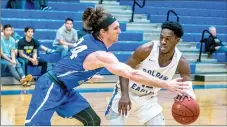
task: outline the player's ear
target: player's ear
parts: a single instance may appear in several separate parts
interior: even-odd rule
[[[104,28],[103,30],[102,28],[100,31],[100,34],[104,34],[105,32]]]
[[[177,44],[180,42],[181,38],[177,37],[176,40]]]

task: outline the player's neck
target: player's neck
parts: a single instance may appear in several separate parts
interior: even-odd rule
[[[160,52],[159,53],[159,62],[164,63],[169,61],[172,60],[174,54],[174,50],[168,53],[164,54]]]
[[[108,39],[104,38],[98,36],[97,38],[104,43],[104,44],[108,49],[111,45],[113,45],[108,42]]]

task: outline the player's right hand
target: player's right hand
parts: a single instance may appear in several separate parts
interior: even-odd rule
[[[190,89],[189,83],[187,82],[183,82],[183,79],[181,78],[178,78],[174,79],[168,82],[168,88],[167,89],[172,92],[176,93],[182,96],[183,95],[187,93],[185,92],[189,89]]]
[[[121,97],[118,104],[118,111],[120,115],[124,115],[127,116],[127,111],[131,109],[131,101],[129,97],[130,96],[121,96]]]

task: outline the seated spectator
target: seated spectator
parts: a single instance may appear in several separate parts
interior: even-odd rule
[[[225,46],[223,45],[221,40],[219,39],[218,38],[216,34],[216,28],[214,26],[210,26],[212,27],[209,27],[209,31],[212,35],[211,37],[211,35],[207,38],[205,42],[206,52],[209,52],[211,54],[215,52],[220,53],[226,53],[227,55],[227,46]]]
[[[1,52],[0,52],[2,60],[1,62],[5,64],[6,65],[13,76],[14,77],[24,86],[27,85],[29,85],[32,79],[32,75],[29,75],[25,76],[24,72],[21,66],[21,65],[16,58],[14,50],[15,48],[15,40],[10,36],[12,31],[12,26],[7,24],[7,25],[4,26],[3,30],[3,34],[4,34],[1,38]]]
[[[32,27],[27,27],[24,29],[25,35],[26,36],[22,38],[18,43],[19,56],[21,57],[20,59],[23,63],[25,66],[25,71],[27,74],[27,67],[28,65],[35,66],[42,66],[41,73],[42,74],[46,73],[47,69],[47,63],[46,61],[42,59],[37,57],[38,53],[37,49],[38,47],[38,41],[33,38],[34,30]]]
[[[18,33],[14,31],[14,28],[12,28],[12,32],[11,36],[15,39],[16,43],[16,50],[15,51],[17,55],[17,51],[18,47],[17,44],[18,46],[18,41],[23,38],[23,37],[18,34]],[[53,53],[56,51],[53,49],[48,48],[45,46],[39,43],[41,42],[37,41],[38,48],[42,48],[40,49],[42,50],[46,53],[48,54]]]
[[[78,38],[77,32],[73,27],[72,29],[73,25],[73,20],[69,18],[68,17],[65,21],[64,25],[60,28],[57,31],[56,37],[53,43],[53,45],[56,49],[57,52],[61,52],[61,57],[67,56],[66,55],[67,53],[70,48],[74,47],[74,44],[77,42]]]

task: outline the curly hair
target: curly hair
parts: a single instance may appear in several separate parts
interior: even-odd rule
[[[184,32],[182,26],[177,22],[169,21],[167,21],[163,23],[161,27],[163,29],[167,29],[172,30],[177,37],[181,38],[183,36]]]
[[[109,15],[102,7],[100,7],[94,8],[90,7],[86,9],[83,14],[82,19],[84,23],[84,29],[88,31],[91,31],[93,35],[98,36],[99,34],[99,30],[96,29],[99,24]],[[106,31],[108,31],[108,27],[103,29]]]

